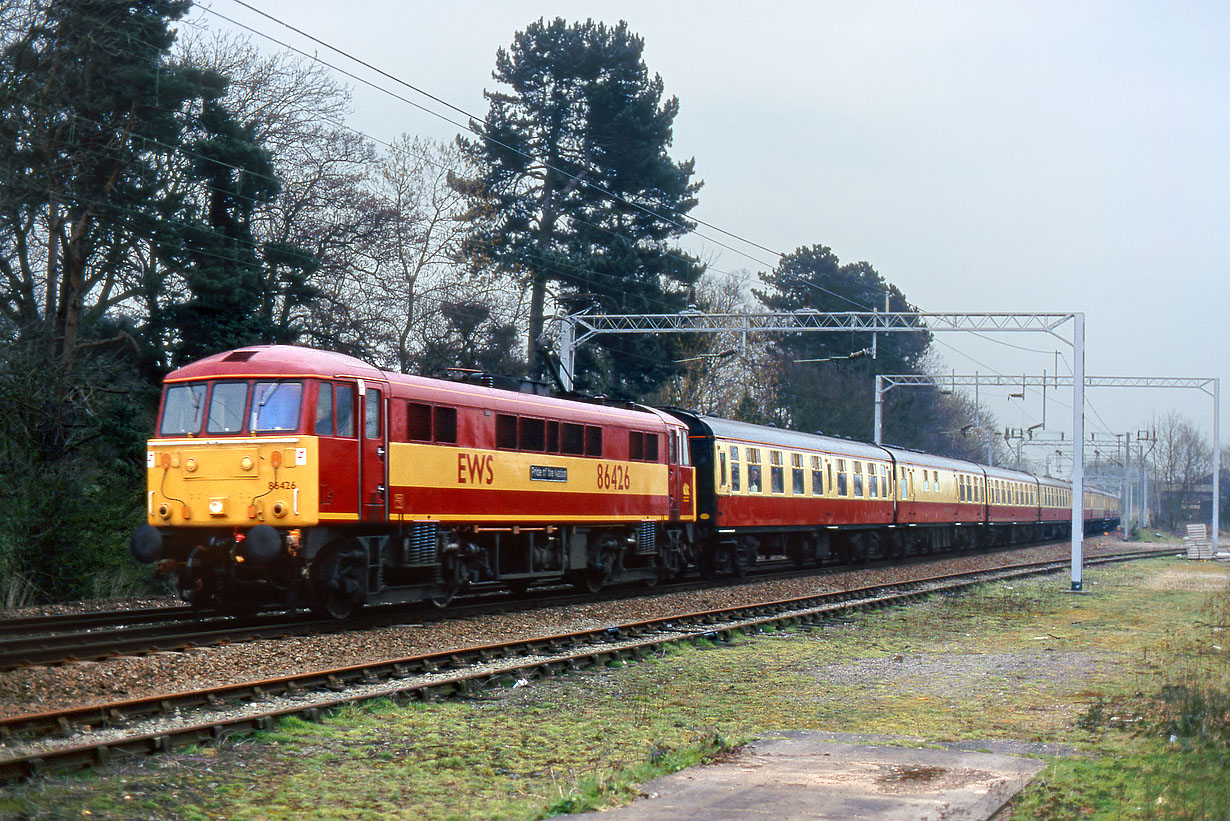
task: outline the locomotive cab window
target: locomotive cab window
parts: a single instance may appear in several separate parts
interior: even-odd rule
[[[204,418],[206,386],[202,383],[172,385],[166,388],[162,418],[159,428],[159,434],[163,436],[191,434],[199,433]]]
[[[256,382],[253,387],[249,426],[251,433],[298,431],[303,389],[301,382]]]
[[[214,384],[210,396],[208,417],[206,425],[207,432],[217,434],[242,432],[244,415],[248,391],[248,383],[230,382]]]

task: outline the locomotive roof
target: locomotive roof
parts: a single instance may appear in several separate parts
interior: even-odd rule
[[[223,352],[193,362],[172,372],[166,377],[166,381],[177,381],[207,378],[275,375],[280,376],[310,376],[323,378],[341,376],[377,380],[386,380],[396,375],[384,372],[363,361],[345,354],[289,345],[261,345]]]
[[[677,420],[659,411],[641,406],[619,407],[556,397],[547,397],[469,383],[384,371],[347,354],[289,345],[266,345],[246,347],[209,356],[173,371],[165,378],[166,382],[219,378],[273,377],[350,378],[386,382],[399,388],[396,393],[424,394],[424,400],[447,404],[477,406],[514,413],[524,413],[592,423],[604,422],[640,427],[652,427],[678,424]]]

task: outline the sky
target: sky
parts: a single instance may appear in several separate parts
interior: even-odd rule
[[[1230,4],[1223,2],[875,2],[733,2],[726,0],[524,2],[520,0],[337,3],[318,0],[243,0],[262,11],[475,115],[484,115],[496,51],[539,17],[628,23],[645,41],[644,61],[680,103],[671,155],[693,159],[704,186],[692,216],[763,247],[744,244],[705,227],[684,243],[718,270],[749,276],[772,267],[777,254],[816,244],[828,246],[843,262],[868,261],[923,312],[1084,312],[1087,375],[1230,378],[1230,244]],[[1071,323],[1060,334],[939,335],[935,346],[945,373],[1071,374]],[[1174,409],[1212,435],[1213,399],[1197,390],[1095,389],[1087,393],[1086,433],[1138,432]],[[352,127],[386,142],[404,133],[447,141],[458,126],[350,80],[354,90]],[[199,17],[206,28],[247,32],[221,15],[394,87],[385,80],[231,0],[211,0]],[[979,392],[1003,426],[1027,428],[1043,418],[1040,392],[1008,400],[1006,388]],[[1048,392],[1047,431],[1071,430],[1070,397]],[[456,120],[461,117],[403,88],[400,92]],[[1230,443],[1224,407],[1220,438]],[[281,48],[253,34],[262,49]]]

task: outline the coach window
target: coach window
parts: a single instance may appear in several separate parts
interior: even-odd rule
[[[601,457],[603,453],[603,447],[602,428],[597,426],[586,426],[584,434],[585,436],[585,455],[592,457]]]
[[[868,496],[872,498],[878,498],[879,492],[877,478],[877,466],[873,463],[867,463]]]
[[[753,492],[758,493],[762,491],[761,467],[760,462],[760,454],[758,448],[746,448],[745,453],[747,461],[748,487],[748,492]]]
[[[838,495],[844,497],[848,495],[848,481],[846,469],[846,463],[844,459],[837,459],[837,489]]]
[[[957,478],[958,480],[958,497],[959,501],[963,502],[967,501],[966,477],[962,475],[958,474]]]
[[[727,484],[727,456],[724,450],[719,449],[720,477],[720,486],[724,488]]]
[[[853,461],[852,473],[853,479],[853,495],[856,497],[862,497],[864,494],[863,479],[863,467],[861,461]]]
[[[739,492],[741,483],[739,449],[736,445],[730,447],[731,488],[732,492]]]
[[[515,450],[517,446],[517,416],[503,414],[496,414],[496,447],[500,449]]]
[[[242,430],[248,387],[246,382],[215,383],[211,392],[206,430],[210,433],[237,433]]]
[[[798,495],[802,495],[806,493],[805,484],[805,477],[803,467],[803,456],[800,454],[792,454],[792,493]]]
[[[881,465],[879,469],[881,484],[881,495],[885,498],[889,498],[892,481],[891,470],[890,466]]]
[[[824,487],[823,472],[821,468],[821,457],[812,455],[811,458],[811,469],[812,491],[812,495],[823,495]]]
[[[771,493],[785,493],[784,484],[784,469],[782,453],[779,451],[770,451]]]

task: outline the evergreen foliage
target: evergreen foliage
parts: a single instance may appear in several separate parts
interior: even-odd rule
[[[693,161],[675,162],[668,155],[678,100],[664,100],[662,79],[650,75],[642,57],[644,42],[622,22],[613,27],[591,21],[569,24],[561,18],[537,21],[516,34],[510,48],[498,51],[494,78],[510,90],[485,92],[491,106],[486,121],[470,123],[480,139],[461,142],[481,171],[476,179],[457,182],[474,198],[476,211],[488,214],[467,245],[472,257],[525,278],[531,293],[528,327],[530,375],[540,375],[542,368],[537,343],[543,331],[548,286],[556,285],[569,306],[597,303],[604,312],[669,313],[686,307],[686,288],[700,276],[701,264],[669,244],[694,226],[687,218],[701,183],[692,181]],[[623,345],[604,345],[610,384],[588,386],[641,397],[671,372],[671,341],[649,337],[637,342],[635,354]]]
[[[314,297],[303,276],[316,262],[293,244],[259,245],[249,229],[254,208],[276,196],[278,185],[268,151],[222,102],[228,84],[224,75],[172,62],[173,28],[191,6],[186,0],[31,2],[0,5],[0,172],[7,183],[0,189],[0,431],[0,592],[10,603],[31,592],[44,599],[96,593],[99,571],[128,565],[126,534],[139,520],[144,448],[162,375],[173,362],[256,341],[290,341],[295,335],[271,306],[306,302]]]

